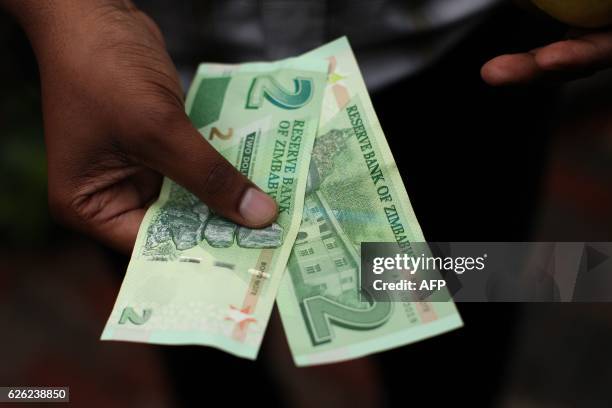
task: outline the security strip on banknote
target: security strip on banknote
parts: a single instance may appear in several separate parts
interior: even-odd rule
[[[102,340],[122,340],[161,344],[192,344],[213,346],[241,357],[255,359],[268,322],[279,285],[300,224],[309,163],[318,124],[328,67],[328,61],[315,58],[267,63],[247,64],[236,67],[204,64],[200,66],[187,98],[186,108],[192,122],[200,132],[220,153],[263,190],[275,198],[279,206],[279,217],[270,227],[256,230],[239,226],[214,214],[192,194],[168,178],[164,180],[159,199],[148,211],[141,226],[129,266],[115,305],[102,335]]]

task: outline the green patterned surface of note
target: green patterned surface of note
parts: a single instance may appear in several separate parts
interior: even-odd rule
[[[276,199],[279,205],[279,217],[272,226],[258,230],[239,226],[214,214],[192,194],[168,178],[164,180],[159,199],[148,211],[142,224],[127,272],[115,305],[102,335],[102,340],[119,340],[163,344],[193,344],[213,346],[239,356],[252,359],[256,357],[301,219],[311,152],[318,125],[328,66],[326,61],[319,59],[297,61],[291,59],[273,63],[244,64],[230,69],[204,64],[200,66],[187,99],[187,113],[204,138],[243,173]]]
[[[410,242],[423,242],[424,238],[393,158],[375,113],[355,59],[346,38],[342,38],[306,54],[303,58],[319,58],[331,61],[318,134],[313,149],[302,221],[277,300],[284,327],[295,362],[300,366],[337,362],[355,358],[397,347],[460,327],[462,322],[453,302],[375,302],[359,296],[360,242],[396,242],[403,251],[410,252]],[[402,133],[401,137],[417,137]]]

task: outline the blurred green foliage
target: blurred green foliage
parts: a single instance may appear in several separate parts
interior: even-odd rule
[[[2,248],[13,247],[21,245],[36,245],[48,242],[53,225],[48,215],[46,179],[46,167],[38,76],[34,57],[26,39],[17,26],[5,16],[0,15],[0,49],[4,57],[0,69],[0,238]]]

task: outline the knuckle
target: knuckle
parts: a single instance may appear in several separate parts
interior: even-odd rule
[[[233,186],[235,186],[237,180],[236,173],[236,169],[228,162],[224,160],[218,160],[211,168],[205,179],[204,188],[204,194],[208,196],[214,196],[225,191],[231,191]]]
[[[186,120],[184,112],[179,108],[173,104],[168,102],[161,102],[157,108],[152,110],[149,114],[151,121],[157,129],[162,129],[162,132],[157,133],[164,133],[163,130],[167,129],[171,131],[174,131],[180,128]]]
[[[165,41],[161,30],[151,17],[150,17],[144,12],[140,10],[135,9],[134,12],[137,15],[143,20],[146,25],[152,32],[155,36],[161,43],[161,44],[165,46]]]
[[[156,105],[147,108],[146,106],[142,107],[134,116],[130,115],[130,118],[136,117],[136,127],[133,123],[125,125],[127,126],[125,134],[129,135],[127,138],[128,149],[140,151],[142,150],[156,152],[163,151],[165,146],[169,144],[169,138],[179,127],[184,115],[180,110],[170,107]]]
[[[70,194],[65,191],[54,190],[50,190],[48,196],[48,203],[50,215],[55,222],[66,227],[82,230],[90,224],[95,223],[99,224],[105,222],[102,216],[104,208],[108,203],[107,201],[94,199],[89,195],[74,195]]]

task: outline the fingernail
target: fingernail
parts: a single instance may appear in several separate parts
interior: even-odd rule
[[[251,187],[244,193],[239,207],[239,211],[242,217],[248,222],[253,225],[263,225],[272,221],[277,213],[277,207],[275,201],[269,196],[255,188]]]

